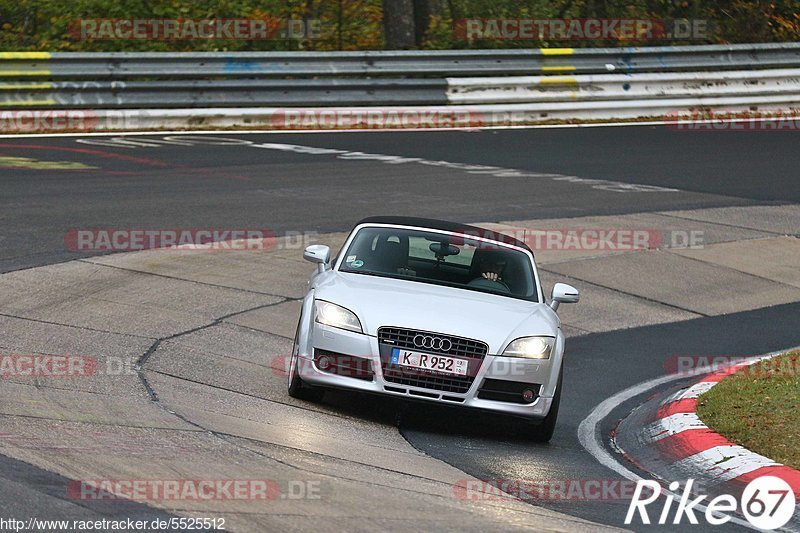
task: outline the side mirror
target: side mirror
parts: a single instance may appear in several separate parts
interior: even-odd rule
[[[324,272],[330,260],[330,250],[329,246],[316,244],[317,245],[311,245],[305,248],[303,256],[304,259],[317,264],[319,272]]]
[[[579,290],[567,284],[561,283],[556,283],[552,289],[551,300],[549,304],[552,309],[556,311],[561,303],[577,303],[580,298]]]

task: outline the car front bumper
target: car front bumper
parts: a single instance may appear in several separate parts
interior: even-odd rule
[[[436,402],[440,404],[485,410],[531,419],[542,419],[548,414],[553,400],[554,380],[558,376],[553,371],[553,360],[533,360],[486,355],[466,392],[460,393],[402,384],[385,379],[380,352],[386,353],[387,347],[379,344],[377,337],[352,332],[315,323],[306,346],[301,348],[297,364],[298,372],[303,381],[313,385],[349,389],[410,399]],[[479,398],[479,392],[488,379],[524,384],[537,385],[539,393],[531,403],[525,403]],[[315,351],[323,351],[347,356],[354,361],[369,361],[371,368],[371,379],[333,373],[320,369],[314,358]]]

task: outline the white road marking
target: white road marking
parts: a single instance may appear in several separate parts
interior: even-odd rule
[[[338,159],[353,160],[373,160],[388,164],[399,164],[412,163],[456,169],[472,174],[490,175],[496,177],[512,177],[535,178],[562,181],[588,186],[595,189],[624,193],[629,192],[681,192],[677,189],[626,183],[608,180],[583,178],[549,173],[543,174],[530,171],[483,165],[477,165],[394,155],[369,153],[323,148],[301,145],[278,143],[262,143],[250,145],[251,147],[313,155],[335,155]]]
[[[232,138],[218,138],[221,143],[192,141],[186,140],[197,135],[193,132],[181,136],[171,132],[161,132],[168,134],[158,139],[125,139],[129,134],[122,135],[116,134],[108,139],[77,139],[76,143],[134,149],[142,147],[158,147],[165,144],[190,146],[196,144],[240,145],[312,154],[329,153],[336,153],[339,159],[369,159],[381,161],[391,164],[414,163],[432,166],[440,166],[462,170],[474,174],[486,174],[496,177],[519,177],[547,179],[588,186],[594,189],[620,193],[675,192],[683,192],[678,189],[649,185],[628,183],[610,180],[586,178],[559,174],[534,172],[500,167],[431,160],[421,158],[330,149],[323,149],[299,145],[276,143],[264,143],[258,144],[248,140]],[[15,138],[30,136],[60,136],[95,137],[103,134],[54,134],[52,135],[14,135]],[[273,133],[269,131],[252,132],[248,133]],[[234,132],[238,135],[248,132]],[[139,136],[145,134],[138,131]]]
[[[242,146],[312,155],[333,155],[342,160],[371,160],[393,165],[410,163],[461,170],[470,174],[487,175],[500,178],[516,177],[546,179],[588,186],[594,189],[623,193],[660,192],[681,192],[677,189],[650,185],[633,184],[609,180],[585,178],[551,173],[544,173],[486,165],[471,164],[387,154],[380,154],[329,148],[324,148],[302,145],[269,142],[259,143],[240,138],[210,137],[195,139],[193,135],[169,135],[156,139],[126,139],[123,135],[106,139],[76,139],[78,143],[84,144],[127,148],[132,149],[143,147],[158,147],[165,144],[186,146],[201,145]]]

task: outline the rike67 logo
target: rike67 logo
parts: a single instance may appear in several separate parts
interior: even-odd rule
[[[780,528],[790,521],[795,511],[796,497],[791,486],[783,479],[773,476],[762,476],[751,481],[745,488],[739,502],[734,496],[727,494],[720,495],[706,502],[707,496],[703,494],[692,499],[692,487],[695,481],[689,478],[679,496],[680,483],[676,481],[669,484],[660,513],[651,520],[647,506],[658,501],[662,495],[662,487],[658,482],[650,480],[638,480],[624,523],[630,525],[637,515],[642,524],[679,525],[685,519],[692,524],[698,524],[698,513],[710,525],[723,525],[732,519],[730,513],[740,512],[755,529],[772,530]]]

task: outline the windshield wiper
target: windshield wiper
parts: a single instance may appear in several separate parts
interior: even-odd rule
[[[340,270],[340,272],[347,273],[352,273],[373,276],[377,277],[393,278],[397,277],[387,273],[382,273],[373,271],[361,270]]]

